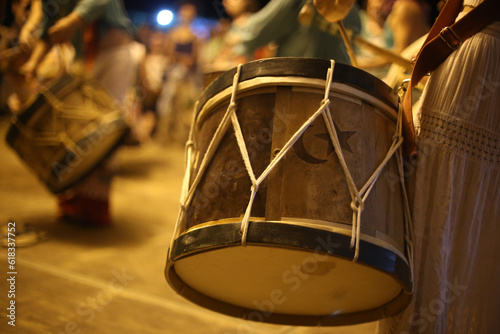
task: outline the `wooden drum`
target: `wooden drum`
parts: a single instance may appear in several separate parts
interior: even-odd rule
[[[107,157],[112,150],[118,146],[122,139],[128,132],[128,127],[121,111],[106,91],[93,82],[76,78],[66,75],[47,87],[42,89],[39,95],[35,97],[24,111],[15,117],[7,135],[7,142],[16,152],[23,161],[32,169],[51,192],[58,193],[67,189],[89,174],[93,169]]]
[[[187,167],[179,217],[169,252],[165,272],[167,280],[174,290],[196,304],[229,315],[255,321],[306,326],[336,326],[371,321],[399,313],[408,303],[411,295],[412,283],[406,236],[404,191],[395,155],[389,158],[364,202],[358,226],[358,254],[351,244],[353,238],[353,202],[345,171],[331,139],[325,118],[321,116],[311,119],[321,105],[327,88],[332,121],[345,162],[356,188],[360,190],[388,154],[397,130],[398,98],[382,81],[361,70],[342,64],[334,64],[331,87],[327,85],[327,73],[332,64],[328,60],[296,58],[275,58],[251,62],[223,74],[204,91],[198,102],[187,152]],[[244,154],[237,140],[238,128],[228,114],[231,98],[250,165],[244,163]],[[252,187],[251,169],[257,178],[267,171],[272,160],[282,156],[258,187]],[[292,145],[289,140],[301,129],[302,133]],[[237,86],[233,84],[234,73],[238,73]],[[245,211],[249,219],[245,228]]]

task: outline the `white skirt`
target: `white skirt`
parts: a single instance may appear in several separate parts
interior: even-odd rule
[[[422,95],[421,106],[415,116],[419,157],[417,165],[410,172],[409,185],[412,207],[415,238],[415,294],[409,308],[400,315],[380,322],[379,332],[400,333],[469,333],[498,333],[500,326],[500,22],[495,22],[468,40],[434,71]]]

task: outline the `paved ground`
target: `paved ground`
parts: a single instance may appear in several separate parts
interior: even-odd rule
[[[44,188],[6,145],[3,139],[9,125],[6,117],[0,119],[0,221],[3,227],[10,221],[16,222],[18,228],[25,222],[46,233],[47,239],[35,245],[16,248],[15,298],[9,297],[9,285],[4,283],[9,270],[7,248],[1,248],[0,267],[3,279],[0,285],[0,333],[115,333],[220,334],[286,333],[299,334],[343,333],[366,334],[375,332],[375,323],[335,328],[316,328],[270,325],[240,320],[203,309],[179,297],[168,285],[163,275],[166,254],[177,216],[179,194],[183,172],[183,149],[179,147],[163,147],[151,142],[141,147],[123,147],[117,152],[116,176],[113,184],[112,201],[114,226],[105,228],[91,228],[66,224],[56,221],[56,198]],[[11,300],[16,300],[15,327],[8,325],[7,308]]]

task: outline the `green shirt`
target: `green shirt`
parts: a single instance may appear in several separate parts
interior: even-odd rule
[[[99,20],[99,33],[104,36],[108,30],[114,28],[120,28],[126,30],[131,36],[134,32],[133,24],[129,18],[127,13],[121,0],[80,0],[76,6],[75,10],[83,19],[86,23],[90,23]]]
[[[60,19],[74,11],[80,15],[87,24],[97,22],[99,35],[104,36],[110,28],[119,28],[123,29],[132,35],[134,32],[132,21],[129,19],[124,7],[122,0],[68,0],[64,1],[42,0],[43,18],[43,25],[40,38],[48,40],[48,29],[52,26]],[[83,32],[81,31],[75,34],[72,39],[72,43],[75,48],[77,58],[81,58],[83,54]]]
[[[330,59],[343,63],[350,63],[346,48],[339,32],[332,34],[323,30],[318,26],[314,24],[307,26],[299,24],[298,15],[307,0],[271,0],[264,8],[251,16],[241,33],[241,42],[235,48],[236,54],[252,54],[255,49],[274,41],[278,44],[277,57],[310,57]],[[359,32],[361,24],[357,7],[355,7],[343,21],[346,27]]]

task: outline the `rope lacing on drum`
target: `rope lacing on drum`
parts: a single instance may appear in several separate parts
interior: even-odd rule
[[[195,142],[193,139],[194,131],[192,126],[191,128],[185,146],[185,171],[184,178],[181,191],[181,198],[180,202],[181,206],[181,210],[184,211],[185,209],[185,201],[188,193],[189,187],[189,181],[191,177],[191,169],[192,163],[193,153],[195,149]],[[194,108],[196,111],[199,101],[196,101]],[[192,122],[194,124],[196,114],[194,112]]]
[[[101,121],[107,117],[110,118],[122,112],[118,108],[104,116],[99,113],[94,99],[88,99],[89,104],[79,105],[70,105],[62,101],[47,88],[43,88],[38,91],[45,99],[51,107],[52,111],[52,121],[54,125],[52,131],[36,131],[19,121],[17,117],[12,117],[12,123],[27,137],[33,140],[35,145],[58,145],[62,143],[69,151],[75,153],[77,148],[77,143],[72,140],[68,135],[63,125],[62,119],[69,119],[95,121],[101,119]],[[90,122],[85,129],[84,127],[81,131],[92,130],[94,125]],[[91,93],[96,94],[86,89],[86,96]],[[86,83],[82,83],[83,91]]]
[[[334,124],[330,108],[329,97],[333,75],[334,63],[332,59],[331,67],[328,71],[327,76],[327,83],[324,98],[321,105],[326,104],[326,112],[323,112],[323,116],[329,135],[342,168],[346,177],[351,197],[351,210],[353,211],[351,241],[350,246],[355,249],[353,258],[353,262],[357,260],[359,256],[359,251],[361,231],[361,215],[364,208],[364,204],[374,185],[385,166],[401,145],[403,140],[401,133],[401,124],[402,120],[400,111],[398,118],[397,130],[393,138],[393,142],[384,159],[370,177],[362,188],[358,190],[347,165]]]
[[[185,172],[181,190],[180,205],[180,210],[178,214],[177,221],[178,222],[181,220],[186,211],[188,198],[189,188],[189,184],[191,177],[192,168],[194,159],[193,154],[196,148],[194,138],[194,126],[191,126],[189,134],[185,146]],[[180,230],[179,223],[177,223],[174,232],[174,236],[172,239],[172,245],[173,243],[174,237],[178,235]],[[192,124],[195,125],[196,114],[197,113],[193,112],[192,119]],[[194,110],[196,112],[199,101],[195,101]]]
[[[186,170],[181,191],[180,206],[181,209],[178,214],[177,221],[170,247],[172,248],[175,237],[179,235],[180,231],[180,226],[179,222],[183,219],[187,212],[187,208],[193,199],[195,193],[205,171],[214,155],[217,148],[228,128],[230,123],[232,113],[236,107],[235,99],[241,66],[239,66],[233,80],[233,86],[232,97],[227,109],[208,146],[204,156],[198,168],[198,170],[190,186],[191,174],[194,167],[195,158],[194,154],[196,150],[194,138],[195,132],[196,111],[198,104],[198,100],[195,105],[194,109],[191,128],[186,146],[186,154],[185,158],[186,166]],[[236,86],[234,83],[236,79]]]
[[[248,231],[250,215],[254,199],[259,186],[282,159],[300,137],[316,119],[321,114],[327,109],[329,102],[328,98],[322,101],[320,108],[297,130],[297,131],[279,151],[259,177],[257,180],[253,175],[254,175],[245,145],[242,137],[237,136],[238,144],[242,152],[242,156],[245,161],[245,165],[252,180],[252,186],[250,200],[243,218],[240,231],[242,235],[242,245],[246,246],[246,239]],[[333,71],[334,61],[332,60],[332,69]],[[329,91],[330,85],[330,81],[327,85]]]
[[[178,222],[182,221],[188,206],[192,201],[198,186],[217,148],[228,128],[230,123],[232,123],[240,152],[252,184],[250,199],[241,224],[240,232],[242,236],[242,245],[246,247],[246,242],[252,206],[260,185],[266,178],[276,165],[284,156],[315,119],[326,109],[329,101],[325,101],[320,107],[299,129],[288,141],[270,163],[258,178],[255,176],[236,113],[237,106],[235,100],[242,66],[240,63],[233,78],[233,82],[231,98],[230,102],[224,115],[209,144],[205,154],[198,168],[196,175],[189,188],[194,159],[193,155],[194,149],[192,144],[188,147],[188,151],[186,155],[186,171],[181,196],[181,209],[178,216]],[[179,235],[181,225],[177,222],[171,244],[172,248],[175,237]],[[194,132],[190,131],[189,142],[193,142]],[[197,117],[194,115],[193,122],[191,130],[195,127],[194,119]]]
[[[255,176],[238,119],[236,113],[237,106],[235,101],[242,65],[238,66],[234,76],[230,103],[208,147],[189,190],[188,189],[193,163],[193,132],[190,133],[187,157],[187,171],[185,176],[181,198],[181,210],[179,214],[178,223],[186,212],[187,205],[192,201],[196,190],[206,169],[231,122],[242,158],[252,184],[250,198],[241,223],[240,232],[242,236],[241,245],[246,246],[251,213],[254,201],[260,185],[310,125],[322,114],[331,140],[347,180],[351,198],[351,208],[353,212],[351,240],[350,246],[355,249],[353,261],[357,260],[359,256],[359,248],[361,225],[361,214],[363,210],[365,201],[386,164],[397,151],[398,169],[402,170],[402,156],[400,148],[403,140],[401,133],[402,112],[398,114],[397,130],[393,138],[393,142],[384,159],[362,188],[358,190],[347,166],[329,107],[330,103],[329,97],[332,83],[335,62],[331,59],[331,66],[328,70],[324,98],[316,112],[305,122],[279,151],[259,177]],[[406,220],[409,219],[407,199],[405,199]],[[179,232],[180,224],[176,224],[176,229],[172,243]],[[407,221],[407,230],[411,230]],[[401,179],[403,174],[400,171]],[[194,128],[194,120],[192,128]]]

